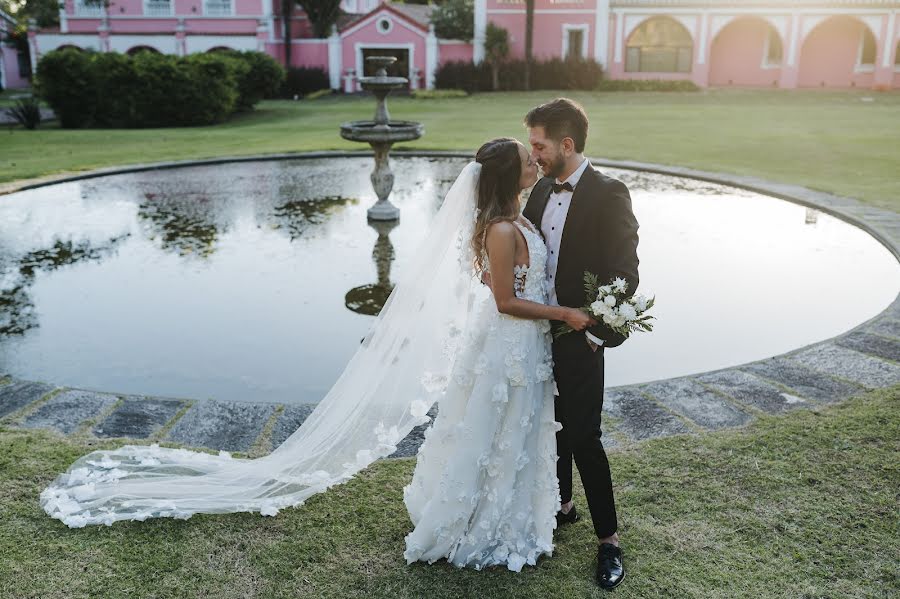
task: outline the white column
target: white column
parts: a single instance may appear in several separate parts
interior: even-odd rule
[[[608,55],[609,29],[609,0],[597,0],[596,16],[595,21],[595,42],[594,55],[595,59],[603,68],[604,72],[608,70]]]
[[[332,28],[332,35],[328,39],[328,49],[329,73],[330,85],[332,89],[341,89],[342,55],[341,39],[336,28]]]
[[[800,14],[795,12],[792,16],[790,43],[788,50],[787,65],[793,67],[796,63],[797,52],[800,40]]]
[[[270,43],[274,41],[274,27],[273,0],[262,0],[263,13],[263,17],[266,22],[268,33],[267,39]]]
[[[622,63],[622,49],[624,42],[624,28],[625,14],[619,11],[616,15],[616,27],[614,45],[614,59],[616,63]]]
[[[487,17],[486,0],[475,0],[474,11],[474,28],[473,51],[473,60],[475,64],[479,64],[484,60]]]
[[[892,66],[894,57],[894,53],[896,46],[894,42],[895,30],[895,26],[897,15],[897,11],[890,11],[888,15],[888,23],[886,37],[883,43],[883,67],[887,68]]]
[[[28,29],[29,33],[28,37],[29,41],[30,58],[32,75],[37,74],[37,65],[39,57],[39,49],[36,36],[37,28],[36,20],[32,18],[28,20]]]
[[[425,85],[426,89],[434,89],[434,83],[435,75],[439,58],[439,47],[437,38],[435,34],[433,25],[430,25],[428,34],[426,38],[426,56]]]
[[[65,0],[60,0],[59,13],[60,33],[68,33],[69,31],[67,20],[67,15],[66,11]]]
[[[708,37],[709,23],[708,13],[704,11],[698,16],[699,34],[699,51],[697,61],[698,65],[703,65],[706,61]]]

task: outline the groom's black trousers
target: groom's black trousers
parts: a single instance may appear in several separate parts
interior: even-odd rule
[[[593,351],[588,345],[583,333],[571,332],[553,341],[554,374],[559,394],[555,399],[555,418],[564,427],[557,433],[558,475],[561,499],[564,504],[572,499],[572,460],[576,464],[584,487],[595,531],[599,539],[611,536],[617,529],[617,519],[609,464],[601,440],[601,413],[603,401],[604,369],[604,356],[603,347]]]

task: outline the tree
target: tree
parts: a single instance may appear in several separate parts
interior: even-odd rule
[[[533,58],[533,38],[534,22],[535,0],[526,0],[526,20],[525,43],[525,76],[524,84],[525,90],[531,90],[531,74]]]
[[[431,22],[434,26],[437,37],[444,39],[455,39],[467,41],[471,41],[474,36],[474,0],[448,0],[435,8],[431,15]]]
[[[292,60],[292,39],[291,20],[293,13],[295,0],[281,0],[281,14],[283,26],[283,39],[285,50],[285,68],[290,69]]]
[[[298,2],[303,8],[313,27],[314,35],[318,38],[325,38],[329,36],[341,13],[340,6],[341,0],[298,0]]]
[[[17,20],[20,28],[26,27],[28,19],[35,19],[39,28],[56,27],[59,23],[59,5],[58,0],[13,0],[15,1],[0,3],[0,8],[7,12]]]
[[[489,23],[486,28],[485,45],[485,59],[491,67],[492,75],[493,91],[499,91],[499,75],[500,65],[505,61],[509,54],[509,35],[507,30],[492,23]]]

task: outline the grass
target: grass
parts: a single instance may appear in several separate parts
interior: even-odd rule
[[[835,406],[759,419],[745,429],[694,436],[662,438],[611,454],[628,578],[616,592],[618,598],[752,598],[887,597],[900,593],[897,489],[900,485],[900,418],[900,386],[864,395]],[[403,538],[410,528],[400,491],[412,476],[413,460],[380,461],[354,479],[272,519],[253,515],[197,516],[187,521],[160,520],[72,530],[47,517],[37,505],[37,493],[58,473],[84,452],[117,443],[66,439],[49,432],[0,428],[0,596],[11,598],[146,597],[367,597],[603,597],[591,581],[595,542],[588,518],[557,533],[555,555],[518,575],[497,569],[481,572],[457,569],[444,563],[406,566],[402,558]],[[575,502],[586,505],[579,488]]]
[[[760,177],[854,197],[872,205],[900,211],[900,178],[896,174],[900,158],[900,93],[857,91],[708,90],[697,93],[572,92],[567,94],[583,103],[592,122],[586,153],[593,157],[631,159]],[[135,130],[62,130],[54,123],[32,132],[11,128],[0,147],[0,182],[123,164],[209,157],[329,149],[361,149],[365,146],[340,139],[337,126],[345,121],[372,117],[375,105],[370,97],[334,97],[309,102],[265,101],[254,111],[213,127]],[[522,117],[529,108],[554,96],[553,92],[479,94],[464,98],[435,99],[391,98],[392,117],[422,121],[427,131],[422,139],[401,147],[413,149],[451,149],[472,151],[489,137],[509,135],[523,139]]]

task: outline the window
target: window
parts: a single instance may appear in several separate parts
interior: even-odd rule
[[[89,4],[82,0],[76,0],[75,7],[75,14],[78,16],[103,16],[103,7],[101,3],[93,3]]]
[[[205,0],[204,5],[204,14],[210,16],[228,16],[232,15],[232,7],[231,0]]]
[[[776,67],[781,66],[783,54],[783,48],[781,38],[778,32],[770,25],[768,29],[768,33],[766,43],[766,53],[764,63],[764,67]]]
[[[878,47],[875,42],[875,37],[866,25],[860,25],[859,55],[859,59],[856,64],[857,69],[867,71],[874,70],[875,66],[875,56]]]
[[[691,72],[693,58],[693,43],[690,34],[680,23],[668,17],[656,17],[644,22],[630,37],[626,47],[626,72],[652,72],[656,73],[677,72]]]
[[[393,24],[391,20],[387,18],[382,18],[377,21],[377,30],[382,34],[386,34],[390,32],[393,28]]]
[[[583,47],[585,39],[585,31],[582,29],[571,29],[567,31],[568,41],[565,59],[580,59],[584,58],[583,51]]]
[[[145,0],[144,7],[144,14],[148,16],[170,16],[172,13],[172,4],[170,0]]]

